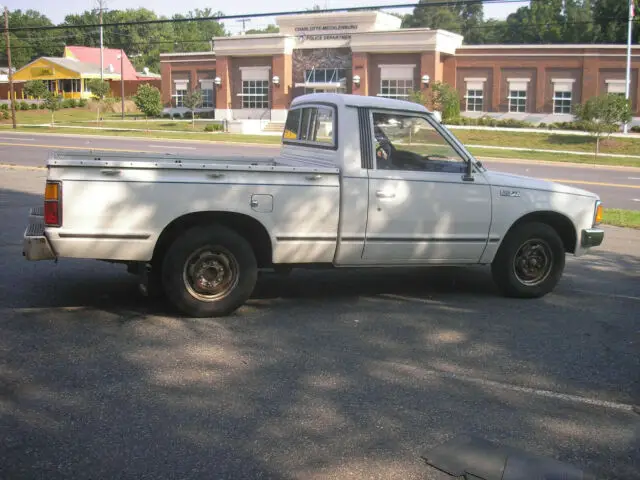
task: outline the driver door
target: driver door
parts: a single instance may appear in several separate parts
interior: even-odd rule
[[[369,204],[363,260],[370,264],[445,263],[477,263],[487,245],[491,218],[491,204],[490,187],[481,173],[475,172],[473,181],[465,180],[466,160],[439,131],[442,127],[425,115],[405,112],[371,111],[371,118],[375,143],[373,168],[369,170]]]

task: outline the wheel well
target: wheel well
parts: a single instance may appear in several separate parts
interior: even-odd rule
[[[537,222],[544,223],[552,227],[559,235],[563,243],[565,251],[569,253],[575,253],[577,238],[576,230],[571,220],[565,216],[559,213],[550,211],[541,211],[527,214],[519,219],[512,225],[507,234],[516,226],[524,223]]]
[[[187,214],[172,221],[162,232],[157,242],[153,253],[152,264],[162,260],[166,251],[174,240],[187,229],[199,225],[223,225],[235,231],[246,239],[250,244],[254,252],[259,267],[265,267],[272,264],[272,248],[271,239],[265,227],[257,220],[249,216],[240,213],[207,211]]]

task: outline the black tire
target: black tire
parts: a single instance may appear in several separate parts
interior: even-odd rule
[[[505,296],[521,298],[539,298],[549,293],[555,288],[563,273],[565,264],[565,252],[563,243],[557,232],[549,225],[537,222],[519,224],[509,232],[503,241],[492,263],[492,273],[494,281]]]
[[[257,263],[253,250],[248,242],[236,232],[224,226],[196,226],[186,231],[172,243],[165,255],[162,264],[162,281],[167,298],[180,312],[193,317],[218,317],[228,315],[245,303],[253,292],[257,279]]]

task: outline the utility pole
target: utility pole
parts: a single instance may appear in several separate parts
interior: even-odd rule
[[[243,18],[236,21],[242,23],[242,33],[244,36],[245,32],[245,24],[252,21],[248,18]]]
[[[625,90],[625,98],[628,102],[630,97],[631,65],[631,51],[632,31],[632,27],[634,15],[634,0],[629,0],[628,9],[628,27],[627,50],[626,77]],[[628,124],[626,121],[623,128],[624,133],[627,134],[628,132]]]
[[[124,51],[121,47],[120,58],[121,65],[120,74],[121,96],[121,119],[124,120],[125,116],[125,102],[124,97],[125,99],[124,92],[125,92],[124,85]]]
[[[103,22],[103,18],[104,0],[98,0],[99,10],[100,37],[100,64],[101,68],[100,69],[101,81],[104,81],[104,65],[103,42],[103,28],[102,26]]]
[[[17,128],[16,116],[15,101],[15,95],[13,81],[12,63],[11,56],[10,38],[9,31],[9,12],[8,7],[4,6],[4,25],[6,45],[6,50],[8,65],[8,75],[10,91],[12,122],[13,129]]]

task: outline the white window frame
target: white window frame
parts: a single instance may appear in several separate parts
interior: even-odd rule
[[[487,78],[469,77],[464,79],[466,84],[465,99],[465,112],[484,112],[484,86]],[[472,110],[469,109],[469,99],[475,100],[480,99],[480,110],[476,110],[475,108]],[[476,92],[478,91],[482,92],[480,96],[476,95],[470,95],[469,91],[470,92]]]
[[[576,80],[574,79],[552,79],[553,87],[553,107],[552,114],[557,115],[566,115],[571,114],[571,107],[573,103],[573,85]],[[557,107],[564,108],[565,105],[559,106],[557,102],[565,102],[569,100],[569,112],[557,112]],[[559,93],[564,94],[569,93],[569,97],[562,95],[558,95]]]
[[[200,79],[200,87],[203,94],[203,101],[202,108],[213,108],[215,105],[215,98],[214,81],[211,79]],[[204,95],[205,91],[211,92],[211,104],[205,104]]]
[[[507,78],[508,86],[508,93],[507,97],[508,101],[508,109],[509,113],[527,113],[528,85],[531,79],[529,78]],[[512,92],[521,92],[523,91],[525,92],[525,96],[512,96]],[[518,111],[519,106],[522,101],[524,101],[524,111]],[[512,104],[512,100],[516,100],[515,104]],[[516,110],[511,109],[515,106]]]
[[[605,82],[607,86],[607,93],[620,94],[626,94],[626,80],[622,79],[606,79]]]
[[[386,98],[397,99],[408,99],[409,93],[415,89],[415,73],[416,64],[382,64],[377,66],[380,68],[380,90],[377,96]],[[389,90],[393,88],[396,92],[395,94],[383,93],[385,89]],[[405,93],[398,93],[400,91]]]
[[[175,92],[176,92],[173,96],[175,99],[175,107],[178,108],[184,107],[184,97],[187,95],[188,91],[189,80],[174,80]]]
[[[270,108],[270,84],[269,77],[271,66],[255,66],[253,67],[240,67],[242,82],[242,91],[236,94],[242,98],[242,109],[249,110],[249,109],[264,110]],[[261,89],[265,88],[266,81],[266,93],[251,93],[251,90]],[[246,88],[250,92],[244,93]]]

